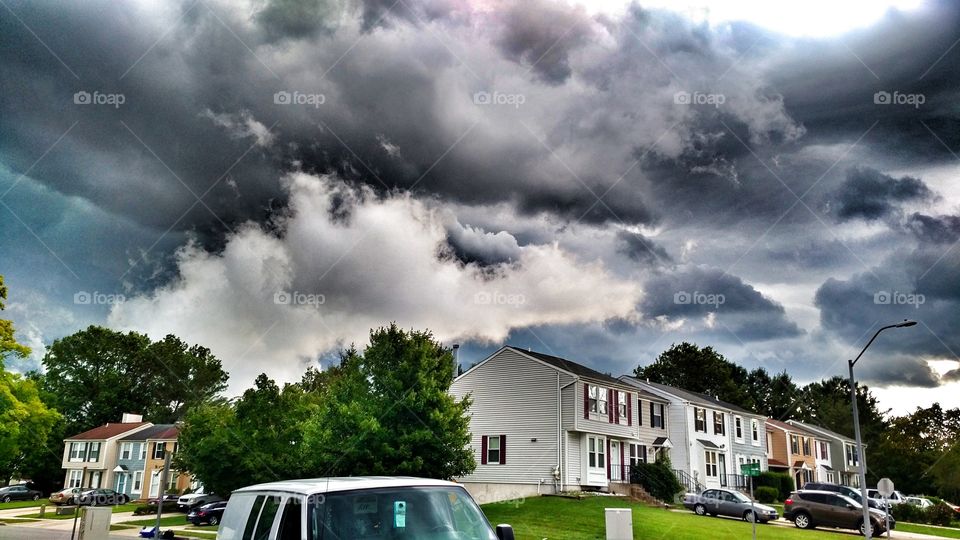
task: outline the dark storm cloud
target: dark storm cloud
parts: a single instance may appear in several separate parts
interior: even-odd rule
[[[934,388],[940,385],[943,380],[921,359],[906,357],[898,358],[889,358],[879,362],[872,362],[862,366],[858,363],[858,378],[868,383],[880,386],[897,385],[925,388]]]
[[[844,221],[859,218],[867,220],[877,220],[891,215],[902,203],[915,201],[930,200],[934,194],[920,179],[907,176],[897,179],[869,167],[859,167],[848,170],[845,181],[835,193],[836,207],[835,211],[838,221]]]
[[[672,262],[671,258],[664,248],[642,234],[625,231],[620,231],[617,235],[620,252],[628,256],[631,260],[655,266]]]
[[[671,319],[705,316],[709,313],[714,313],[722,328],[726,328],[741,340],[760,340],[801,335],[802,331],[793,322],[788,320],[781,305],[764,296],[753,287],[735,276],[727,274],[718,268],[688,267],[665,272],[650,279],[643,285],[646,293],[639,307],[640,311],[648,318],[667,317]]]
[[[930,216],[919,213],[913,213],[907,221],[906,227],[916,235],[918,239],[925,243],[936,244],[951,244],[960,239],[960,217],[951,215]]]
[[[590,22],[582,8],[573,8],[546,0],[536,0],[514,4],[502,14],[503,28],[496,42],[500,49],[505,55],[535,71],[542,79],[551,84],[561,84],[569,78],[572,72],[569,62],[569,55],[593,34]]]

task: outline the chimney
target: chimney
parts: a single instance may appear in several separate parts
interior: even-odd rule
[[[123,413],[121,423],[135,423],[142,422],[142,415],[131,413]]]
[[[459,352],[460,344],[453,344],[452,349],[453,347],[453,357],[454,355],[453,364],[453,372],[452,377],[454,380],[458,376],[459,360]]]

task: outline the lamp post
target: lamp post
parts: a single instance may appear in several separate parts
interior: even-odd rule
[[[882,331],[892,328],[902,328],[917,325],[915,321],[904,320],[900,323],[881,327],[867,343],[855,359],[848,361],[849,373],[849,382],[851,397],[857,453],[859,464],[859,474],[865,534],[867,540],[872,539],[872,529],[870,517],[866,479],[866,470],[865,457],[863,449],[858,410],[857,395],[854,377],[854,366],[868,348]]]

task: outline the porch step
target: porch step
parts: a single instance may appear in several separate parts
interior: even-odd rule
[[[648,493],[642,486],[635,484],[630,484],[629,497],[637,501],[656,506],[663,506],[663,502],[658,500]]]

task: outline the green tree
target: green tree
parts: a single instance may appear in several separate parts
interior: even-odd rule
[[[412,331],[406,332],[392,325],[371,332],[369,346],[361,353],[352,348],[341,354],[340,374],[331,385],[316,414],[307,425],[304,442],[311,473],[318,475],[398,474],[450,479],[473,471],[476,463],[468,446],[470,439],[468,415],[469,399],[457,400],[448,393],[453,376],[453,352],[437,343],[429,332]]]
[[[140,412],[148,420],[158,423],[171,422],[181,419],[185,410],[191,406],[211,399],[226,387],[227,376],[218,360],[205,348],[198,346],[189,347],[176,336],[169,335],[161,341],[152,343],[147,336],[134,332],[123,333],[97,326],[91,327],[53,342],[43,360],[46,371],[43,378],[45,389],[56,401],[57,407],[67,418],[67,432],[83,431],[108,422],[118,422],[123,412]]]
[[[748,409],[753,409],[754,404],[748,388],[749,374],[746,369],[730,361],[711,347],[700,348],[695,344],[684,342],[672,346],[658,356],[652,364],[645,366],[638,366],[633,373],[639,378],[713,396]]]
[[[14,335],[15,333],[13,322],[10,320],[0,319],[0,370],[4,365],[4,360],[9,357],[25,358],[31,352],[30,348],[17,342]],[[5,310],[5,303],[7,298],[8,290],[5,284],[3,275],[0,275],[0,311]]]
[[[175,456],[177,468],[190,471],[208,488],[219,494],[226,495],[237,488],[252,484],[301,477],[305,471],[303,456],[303,427],[316,409],[315,401],[296,384],[287,384],[282,388],[262,373],[256,380],[253,388],[247,390],[234,404],[221,400],[196,407],[188,413],[179,435],[180,450]]]

